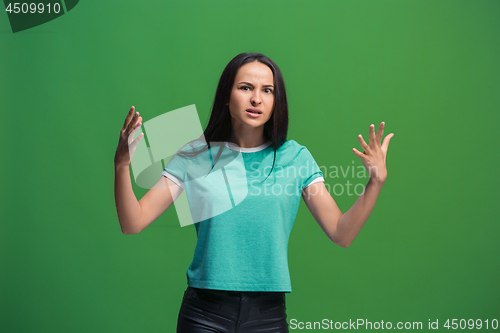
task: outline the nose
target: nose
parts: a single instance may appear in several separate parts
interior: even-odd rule
[[[254,93],[251,97],[251,102],[253,106],[257,105],[261,103],[261,99],[260,92],[256,89]]]

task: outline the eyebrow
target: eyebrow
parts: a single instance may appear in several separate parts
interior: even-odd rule
[[[254,85],[248,82],[239,82],[239,84],[245,84],[249,85],[253,87]],[[272,85],[263,85],[263,87],[275,87]]]

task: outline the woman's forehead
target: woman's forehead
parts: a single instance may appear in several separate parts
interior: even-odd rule
[[[242,66],[238,71],[235,79],[235,83],[239,83],[241,81],[251,82],[248,80],[254,81],[260,83],[264,85],[273,85],[273,74],[270,68],[266,65],[257,61],[253,61],[255,62],[248,63]]]

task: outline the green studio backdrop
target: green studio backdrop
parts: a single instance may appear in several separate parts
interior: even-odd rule
[[[1,152],[0,297],[0,332],[175,332],[177,317],[196,240],[194,225],[181,228],[173,206],[140,234],[122,235],[118,221],[113,197],[113,159],[121,127],[132,104],[146,121],[172,110],[195,103],[204,129],[220,74],[231,58],[242,52],[261,52],[272,58],[283,71],[289,99],[290,119],[288,137],[307,147],[325,172],[325,181],[343,213],[357,200],[354,185],[368,182],[356,173],[363,164],[351,148],[361,149],[356,135],[367,138],[369,125],[386,121],[385,134],[394,133],[387,156],[388,178],[369,219],[349,249],[331,243],[302,201],[289,242],[289,263],[293,292],[287,295],[287,312],[290,323],[320,322],[324,319],[342,323],[361,319],[375,323],[421,322],[424,329],[437,320],[441,331],[447,319],[482,319],[483,327],[500,319],[500,276],[498,167],[500,160],[495,142],[500,118],[500,1],[319,1],[88,1],[80,1],[71,11],[43,24],[13,34],[6,12],[0,15],[0,96],[3,125]],[[133,184],[138,200],[148,191]]]

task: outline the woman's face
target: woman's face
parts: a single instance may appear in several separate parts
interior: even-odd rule
[[[270,118],[272,114],[274,105],[274,97],[273,74],[270,68],[266,65],[257,61],[244,64],[237,72],[232,89],[229,104],[229,109],[232,119],[233,128],[238,127],[245,127],[249,126],[255,128],[264,125]]]

